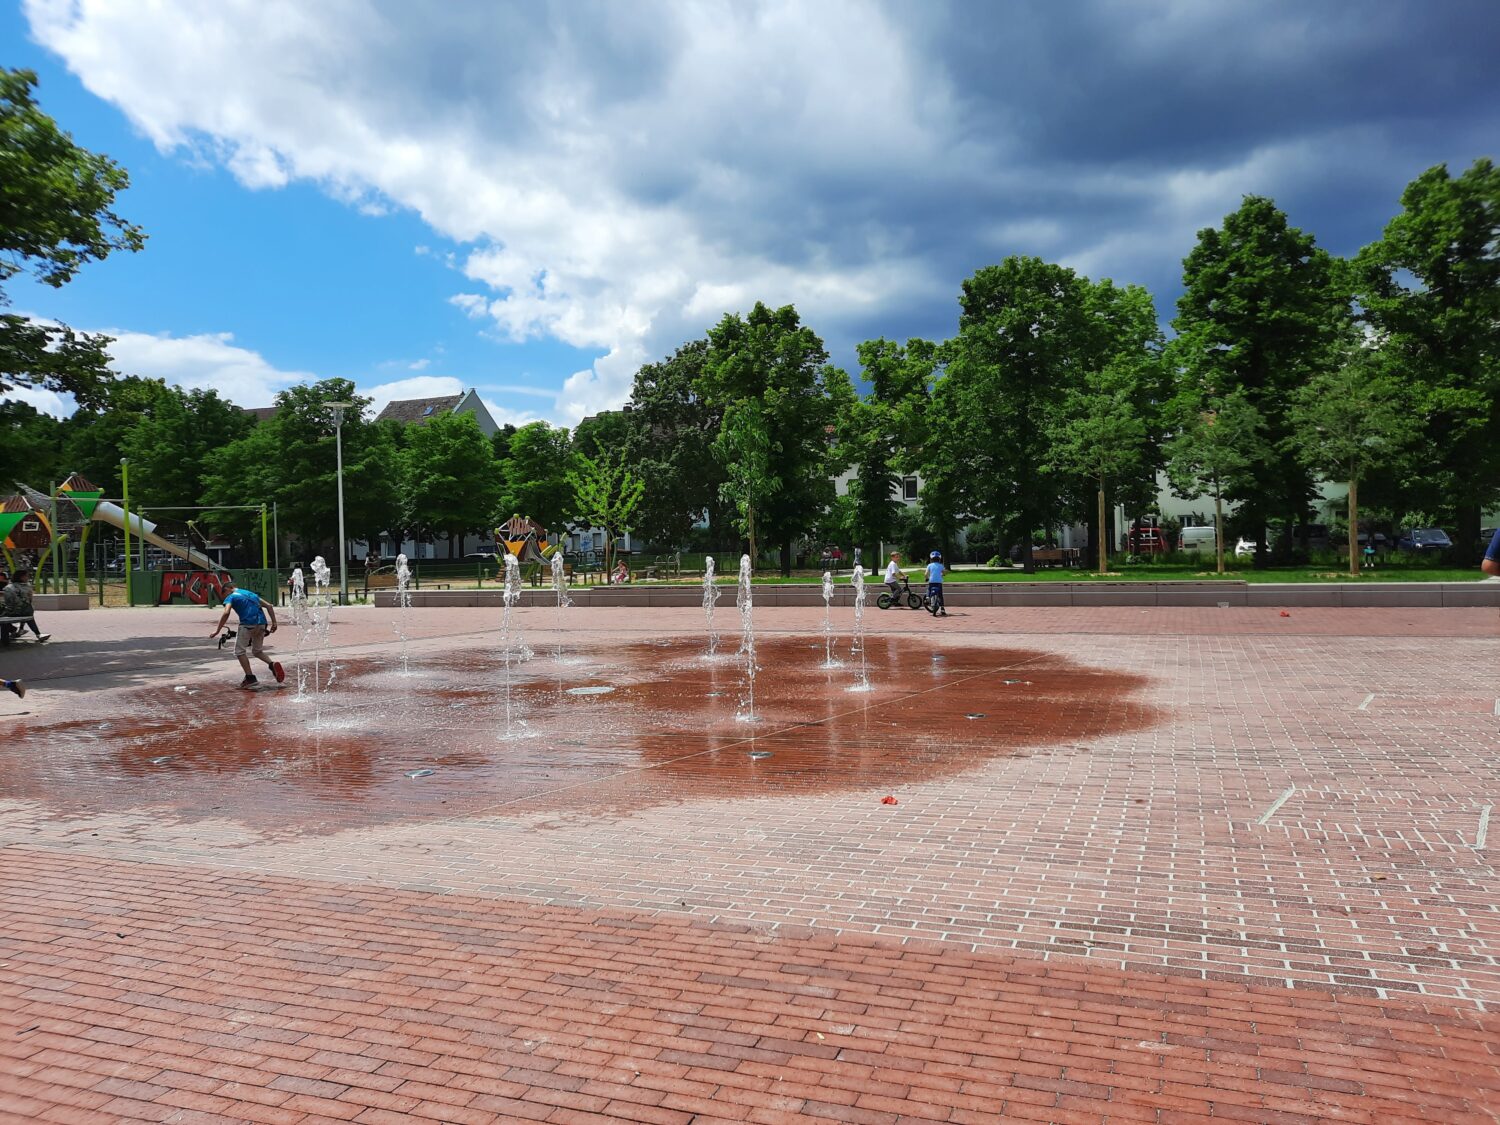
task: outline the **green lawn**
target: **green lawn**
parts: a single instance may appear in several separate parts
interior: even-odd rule
[[[1094,571],[1075,568],[1046,568],[1027,574],[1018,569],[967,569],[949,570],[945,582],[1100,582],[1188,580],[1193,581],[1220,580],[1270,583],[1381,582],[1473,581],[1483,577],[1478,569],[1393,564],[1364,570],[1356,580],[1343,570],[1330,566],[1309,566],[1256,569],[1232,569],[1221,575],[1191,564],[1122,564],[1103,577]],[[813,572],[799,573],[789,579],[763,572],[755,578],[756,584],[812,583],[820,581],[821,575]],[[837,584],[848,585],[850,572],[844,571],[834,577]],[[909,571],[913,586],[920,585],[919,572]],[[866,577],[870,584],[881,584],[879,573]],[[733,585],[734,577],[720,579],[724,584]],[[693,581],[685,577],[683,583]]]

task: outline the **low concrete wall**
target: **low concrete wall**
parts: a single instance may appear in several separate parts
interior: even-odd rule
[[[1129,582],[1051,582],[947,583],[944,600],[952,607],[1022,606],[1182,606],[1349,607],[1500,607],[1500,583],[1472,582],[1359,584],[1355,583],[1289,584],[1230,581]],[[578,587],[567,592],[575,605],[638,608],[661,606],[689,607],[702,605],[702,590],[697,586],[639,586],[623,587]],[[412,606],[500,607],[503,595],[497,589],[462,591],[411,591]],[[757,607],[822,605],[821,586],[809,583],[755,587],[754,598]],[[556,604],[551,589],[526,588],[519,604],[532,606]],[[852,605],[853,589],[846,579],[836,586],[835,603]],[[395,607],[395,591],[375,591],[376,606]],[[720,606],[734,604],[735,587],[721,586]],[[871,605],[884,587],[878,582],[867,587]]]
[[[33,609],[38,611],[89,610],[92,597],[89,593],[40,593],[33,595]]]

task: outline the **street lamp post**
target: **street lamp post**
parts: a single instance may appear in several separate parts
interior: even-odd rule
[[[344,410],[354,408],[354,403],[345,401],[326,403],[334,412],[336,439],[338,526],[340,557],[340,604],[348,604],[347,559],[347,542],[345,530],[341,429]]]
[[[123,568],[127,608],[133,606],[133,591],[131,587],[131,549],[129,491],[128,458],[121,458],[119,463],[121,468],[124,542],[124,563]]]

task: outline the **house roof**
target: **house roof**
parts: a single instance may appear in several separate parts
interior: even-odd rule
[[[458,405],[464,396],[460,394],[454,395],[390,401],[377,417],[376,421],[392,420],[404,423],[415,423],[424,421],[428,418],[450,412]]]
[[[263,423],[275,417],[279,410],[279,406],[273,405],[265,407],[242,408],[244,413],[251,416],[259,423]]]

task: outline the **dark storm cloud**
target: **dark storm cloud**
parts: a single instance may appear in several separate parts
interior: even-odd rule
[[[949,334],[962,280],[1010,254],[1032,254],[1152,290],[1164,320],[1172,315],[1183,260],[1201,227],[1219,223],[1247,192],[1270,196],[1333,253],[1350,253],[1379,236],[1406,183],[1437,162],[1459,170],[1494,151],[1500,131],[1500,3],[1490,0],[1354,3],[1228,0],[909,3],[896,0],[719,0],[397,3],[290,6],[301,22],[260,21],[233,6],[213,9],[198,22],[224,25],[206,37],[166,9],[71,8],[64,0],[34,0],[46,40],[161,143],[201,138],[253,188],[315,178],[346,199],[372,193],[418,211],[437,233],[453,239],[474,292],[462,299],[512,339],[542,335],[615,353],[615,365],[573,405],[603,406],[622,391],[635,356],[664,354],[723,315],[759,299],[795,302],[846,363],[860,337]]]
[[[421,35],[387,37],[390,50],[466,61],[429,77],[456,113],[488,113],[508,139],[595,124],[612,130],[600,174],[644,208],[681,207],[707,242],[796,269],[832,260],[854,269],[896,253],[921,262],[923,275],[903,305],[827,327],[843,343],[871,329],[897,334],[951,330],[959,284],[973,269],[1011,253],[1035,253],[1152,288],[1164,319],[1171,315],[1180,267],[1198,226],[1217,222],[1246,193],[1269,194],[1332,251],[1347,253],[1378,236],[1405,183],[1435,162],[1465,165],[1492,150],[1500,119],[1500,85],[1493,77],[1500,38],[1500,4],[1463,0],[1442,3],[1312,4],[1284,1],[1263,3],[888,4],[882,14],[901,29],[918,86],[944,92],[943,116],[924,119],[938,149],[910,157],[877,142],[823,158],[803,135],[806,88],[784,82],[772,59],[729,111],[708,122],[669,100],[673,59],[696,48],[683,26],[648,6],[591,5],[539,19],[531,8],[460,4],[417,16],[395,5],[384,10],[393,23],[421,20]],[[892,79],[851,42],[848,56],[828,60],[847,77],[839,95],[857,105]],[[524,96],[528,88],[561,69],[575,75],[573,101],[550,121]],[[729,5],[721,19],[751,26],[760,14]],[[482,63],[463,44],[495,44]]]

